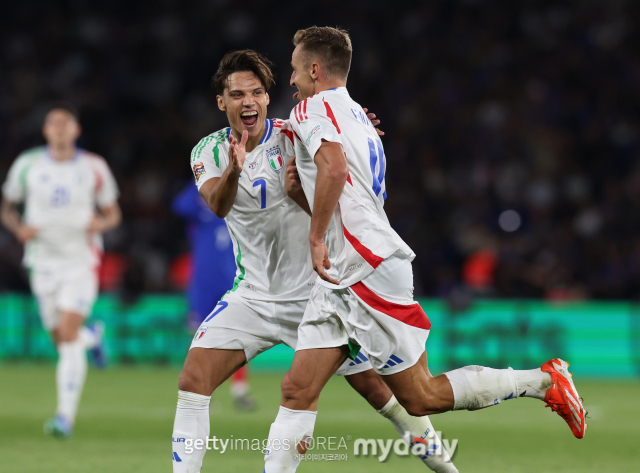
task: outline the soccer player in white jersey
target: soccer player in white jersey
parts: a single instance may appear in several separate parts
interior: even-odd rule
[[[30,285],[38,303],[39,313],[44,327],[51,333],[59,355],[56,371],[57,393],[57,408],[55,417],[45,423],[45,432],[60,437],[71,435],[87,371],[86,350],[91,350],[97,365],[104,363],[101,341],[103,329],[101,325],[84,326],[98,293],[97,273],[102,247],[101,234],[118,226],[121,220],[121,213],[117,202],[118,192],[117,185],[107,164],[102,157],[78,148],[75,144],[81,132],[77,111],[70,104],[60,103],[52,106],[46,116],[42,130],[47,145],[30,149],[19,155],[10,169],[4,185],[0,216],[3,224],[25,245],[24,263],[29,270]],[[22,217],[16,208],[24,203],[24,211]]]
[[[270,441],[289,442],[312,435],[319,394],[328,379],[347,358],[349,344],[362,345],[373,366],[409,413],[416,416],[461,409],[474,410],[491,406],[508,399],[526,396],[543,400],[566,421],[576,437],[583,438],[585,429],[585,412],[565,362],[558,359],[550,360],[538,369],[519,371],[467,366],[433,378],[428,369],[425,345],[431,325],[427,316],[413,298],[413,282],[411,262],[415,255],[390,226],[383,208],[386,195],[384,176],[386,164],[383,146],[360,106],[349,96],[346,87],[352,52],[351,41],[346,31],[324,27],[313,27],[297,32],[294,38],[291,85],[299,89],[295,96],[300,102],[291,113],[290,122],[295,138],[296,165],[312,215],[309,237],[313,267],[319,275],[299,329],[296,351],[291,369],[283,378],[281,410],[271,428]],[[265,455],[265,473],[293,472],[297,465],[293,452],[282,449]]]
[[[253,50],[230,52],[223,58],[212,81],[220,110],[226,113],[230,126],[203,138],[191,153],[191,166],[200,192],[216,215],[225,218],[233,243],[237,266],[237,275],[233,288],[217,305],[197,331],[180,376],[178,402],[172,438],[173,473],[200,472],[206,448],[196,449],[187,454],[186,443],[200,440],[206,443],[210,431],[209,418],[210,398],[215,389],[235,371],[257,355],[282,342],[295,349],[299,324],[316,277],[309,255],[308,237],[310,218],[302,208],[307,203],[301,188],[294,178],[293,153],[293,135],[287,121],[267,119],[268,91],[274,80],[267,61]],[[422,460],[435,471],[458,471],[444,468],[452,465],[438,438],[431,435],[429,419],[409,416],[371,367],[365,355],[356,351],[353,359],[336,368],[363,397],[401,433],[408,431],[428,438],[437,454]],[[284,170],[289,161],[289,171]]]

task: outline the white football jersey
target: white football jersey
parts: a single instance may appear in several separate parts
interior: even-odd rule
[[[284,185],[285,163],[293,157],[293,136],[287,121],[267,119],[265,134],[256,148],[247,155],[239,180],[238,189],[233,207],[225,219],[232,239],[237,266],[236,276],[232,290],[249,299],[276,301],[307,300],[315,280],[315,273],[311,264],[308,236],[310,229],[310,217],[292,200],[287,196]],[[228,166],[229,138],[231,128],[225,128],[202,139],[191,153],[191,165],[198,189],[209,179],[222,176]]]
[[[385,259],[394,254],[412,260],[416,255],[391,227],[383,208],[386,192],[384,176],[386,168],[386,160],[382,143],[376,131],[360,105],[351,99],[346,88],[342,87],[319,93],[299,103],[291,112],[290,124],[295,136],[296,163],[306,196],[312,210],[314,199],[317,171],[314,158],[323,140],[341,144],[348,163],[349,175],[325,238],[332,267],[326,273],[339,281],[341,288],[353,285],[368,275]],[[317,279],[325,286],[335,288],[333,284]]]
[[[35,269],[74,265],[98,265],[102,246],[102,237],[98,235],[88,236],[87,229],[97,207],[104,208],[116,202],[118,195],[117,185],[105,160],[98,155],[79,149],[73,158],[67,161],[59,162],[52,157],[47,147],[42,146],[30,149],[19,155],[10,169],[3,187],[3,197],[13,202],[25,204],[23,219],[24,223],[39,229],[37,236],[26,244],[24,262],[27,267]]]

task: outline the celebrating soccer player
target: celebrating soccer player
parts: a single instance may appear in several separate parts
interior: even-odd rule
[[[313,27],[297,32],[294,38],[291,85],[297,87],[296,98],[301,101],[291,112],[290,123],[294,136],[297,169],[312,215],[308,238],[313,267],[320,277],[313,288],[298,334],[298,343],[291,369],[283,378],[281,409],[270,431],[270,441],[277,444],[296,442],[313,434],[319,394],[331,375],[355,352],[350,347],[360,345],[368,355],[375,371],[382,375],[387,385],[410,414],[417,416],[461,409],[473,410],[492,406],[505,400],[525,396],[543,400],[566,421],[576,437],[583,438],[585,430],[585,412],[565,362],[558,359],[548,361],[538,369],[520,371],[467,366],[433,378],[428,368],[425,345],[431,326],[429,319],[413,297],[412,251],[390,226],[383,207],[387,195],[384,180],[386,161],[382,144],[360,105],[351,98],[346,88],[352,53],[351,41],[346,31],[325,27]],[[265,457],[265,473],[293,472],[297,468],[296,449],[271,449]]]
[[[287,121],[267,118],[268,90],[273,83],[273,77],[267,60],[252,50],[230,52],[224,56],[212,81],[220,110],[226,113],[230,126],[203,138],[193,150],[190,163],[200,192],[216,215],[225,219],[232,238],[237,267],[235,284],[204,321],[196,333],[179,379],[178,401],[173,433],[173,473],[199,472],[206,449],[202,448],[186,454],[185,444],[197,440],[205,442],[209,434],[209,403],[213,391],[236,370],[259,354],[281,343],[296,348],[298,328],[316,277],[309,256],[308,238],[310,219],[304,209],[306,200],[295,176],[293,134]],[[431,428],[427,417],[410,417],[374,371],[364,353],[331,368],[344,376],[352,386],[402,434],[408,431],[425,437]],[[439,453],[422,460],[436,471],[456,471],[436,436],[430,449]],[[282,408],[282,416],[293,415],[292,420],[301,412]],[[306,416],[315,417],[315,412],[305,412]]]
[[[56,415],[44,425],[46,433],[61,437],[69,436],[72,432],[77,410],[87,371],[86,350],[90,350],[97,365],[104,365],[104,355],[101,345],[103,329],[102,324],[84,325],[98,294],[98,280],[97,273],[102,247],[101,234],[118,226],[121,220],[121,213],[117,201],[118,192],[117,185],[107,164],[102,157],[77,148],[75,144],[81,132],[77,111],[70,104],[60,103],[52,106],[46,116],[42,131],[48,146],[37,147],[24,152],[13,163],[3,187],[1,214],[2,223],[25,245],[24,263],[29,269],[31,289],[37,299],[40,317],[45,328],[51,333],[59,355],[56,372],[58,401]],[[22,217],[16,207],[24,203],[24,212]]]

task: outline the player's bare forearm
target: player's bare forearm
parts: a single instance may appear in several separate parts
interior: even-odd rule
[[[324,240],[324,236],[341,195],[348,176],[348,165],[341,144],[324,141],[313,159],[318,169],[316,181],[313,212],[311,221],[310,242],[313,244]]]
[[[239,173],[228,167],[220,178],[213,178],[205,182],[200,189],[200,193],[203,197],[214,214],[220,218],[225,218],[232,209],[237,194],[239,178]]]
[[[287,195],[310,216],[313,216],[307,199],[305,193],[301,188],[295,191],[287,191]]]
[[[21,243],[25,243],[35,237],[38,231],[37,229],[24,224],[19,213],[16,209],[14,203],[6,199],[2,199],[2,203],[0,205],[0,220],[5,227],[14,234]]]
[[[288,197],[298,204],[310,217],[312,213],[309,204],[301,184],[300,177],[297,170],[296,162],[296,158],[295,156],[287,162],[285,176],[285,189]]]
[[[122,213],[120,208],[117,202],[109,206],[105,207],[101,209],[102,214],[103,224],[102,232],[106,232],[116,228],[119,226],[122,220]]]
[[[18,229],[22,225],[19,213],[15,209],[13,202],[9,201],[6,199],[2,199],[0,214],[0,218],[4,226],[15,235]]]

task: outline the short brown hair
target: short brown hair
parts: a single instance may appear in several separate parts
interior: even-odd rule
[[[47,115],[54,110],[61,110],[65,111],[74,117],[74,118],[79,124],[80,118],[79,111],[74,105],[69,102],[65,101],[57,101],[50,104],[47,110]]]
[[[348,32],[340,28],[324,27],[313,26],[303,30],[298,30],[294,36],[293,42],[295,46],[302,45],[303,50],[310,55],[314,56],[320,60],[325,68],[327,73],[332,76],[346,79],[348,75],[350,68],[352,53],[352,44]]]
[[[253,72],[265,88],[266,92],[275,83],[274,76],[271,70],[273,63],[265,57],[253,50],[240,50],[228,52],[219,63],[218,70],[212,78],[211,85],[218,95],[222,95],[224,91],[228,86],[228,78],[233,73],[246,71]]]

